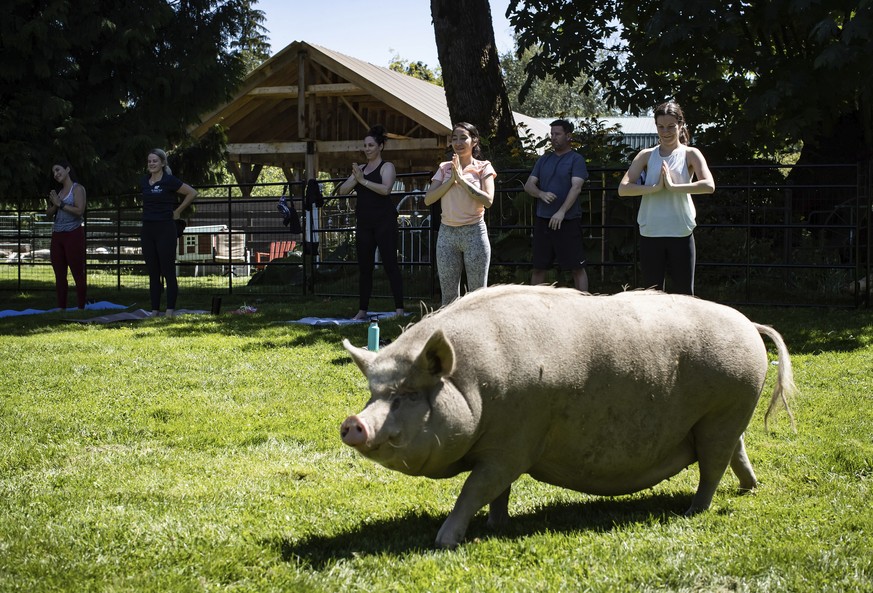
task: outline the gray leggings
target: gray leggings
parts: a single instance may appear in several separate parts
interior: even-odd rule
[[[487,286],[487,279],[491,253],[491,248],[484,219],[477,223],[456,227],[440,225],[436,247],[436,258],[440,282],[443,306],[459,298],[462,271],[466,269],[468,292]]]

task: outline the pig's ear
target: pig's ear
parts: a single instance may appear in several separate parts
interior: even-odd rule
[[[367,375],[370,364],[375,357],[376,353],[363,348],[356,347],[351,344],[348,339],[344,339],[342,343],[345,348],[349,353],[356,364],[365,376]]]
[[[419,375],[419,380],[433,382],[442,377],[451,375],[454,369],[455,355],[452,345],[441,330],[435,330],[416,359],[413,366]]]

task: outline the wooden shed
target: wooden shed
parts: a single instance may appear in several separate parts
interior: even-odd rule
[[[442,87],[304,41],[294,41],[251,73],[233,99],[202,118],[202,123],[190,130],[195,137],[203,136],[215,125],[224,126],[227,135],[229,167],[240,184],[256,182],[262,166],[268,165],[282,167],[288,180],[315,178],[320,171],[339,177],[347,174],[352,162],[362,162],[361,146],[364,134],[372,125],[382,124],[389,133],[383,156],[395,164],[398,172],[429,171],[445,156],[451,132],[451,121],[444,91]],[[514,114],[518,125],[522,123],[537,136],[548,136],[548,125],[522,114]]]

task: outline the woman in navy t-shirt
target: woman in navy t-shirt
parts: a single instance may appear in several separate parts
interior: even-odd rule
[[[143,202],[143,212],[141,237],[142,251],[149,277],[149,290],[153,317],[159,315],[162,286],[161,277],[166,280],[167,290],[167,300],[166,317],[173,317],[175,311],[178,291],[175,262],[178,241],[176,223],[182,213],[193,201],[197,195],[197,191],[172,175],[168,165],[166,153],[160,149],[153,149],[148,153],[147,164],[148,174],[141,179],[141,190]],[[183,197],[182,203],[178,203],[180,193]]]

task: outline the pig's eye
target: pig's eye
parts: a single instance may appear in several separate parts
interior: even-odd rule
[[[409,402],[415,402],[419,399],[420,395],[419,393],[403,393],[394,397],[391,403],[391,411],[396,411],[404,401]]]

